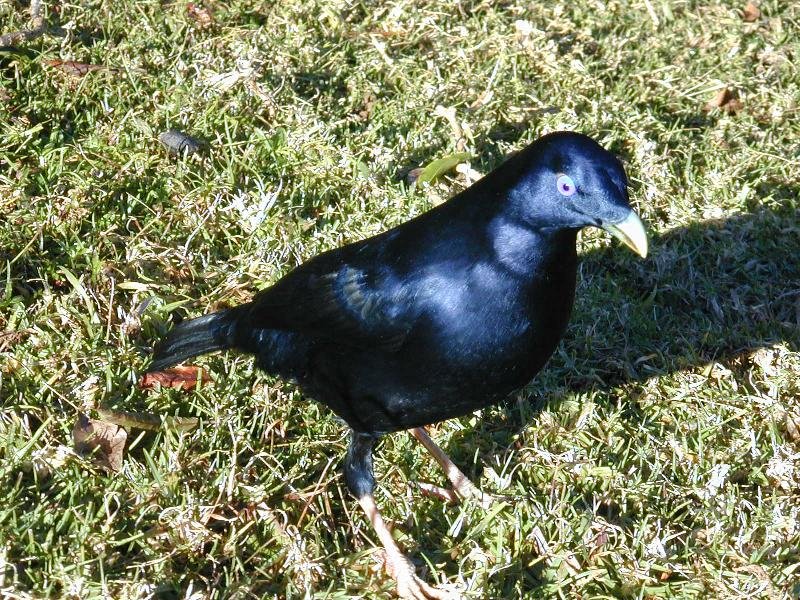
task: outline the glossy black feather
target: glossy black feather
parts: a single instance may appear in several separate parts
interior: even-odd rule
[[[550,358],[565,330],[573,304],[577,264],[575,243],[578,229],[620,219],[629,212],[625,175],[618,161],[589,138],[568,132],[543,137],[465,191],[425,214],[374,237],[321,254],[295,269],[251,302],[213,318],[208,316],[181,324],[155,352],[158,368],[223,346],[255,354],[261,369],[295,379],[310,396],[328,405],[358,432],[380,433],[410,428],[462,415],[495,402],[530,380]],[[579,191],[572,199],[561,197],[554,186],[556,173],[574,173]],[[192,340],[205,340],[191,354]]]

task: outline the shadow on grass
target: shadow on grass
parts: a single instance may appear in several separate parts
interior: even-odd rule
[[[699,368],[715,362],[735,372],[750,367],[753,352],[783,344],[792,351],[800,351],[800,211],[792,200],[783,200],[783,206],[680,227],[650,238],[651,255],[641,261],[615,243],[582,255],[575,310],[562,346],[542,372],[522,392],[523,410],[519,410],[519,395],[510,398],[501,414],[482,420],[477,430],[465,430],[450,440],[450,448],[457,463],[471,464],[475,449],[487,436],[499,448],[513,443],[514,435],[527,426],[530,418],[548,402],[581,392],[609,392],[620,385],[645,383],[648,379]],[[773,198],[797,198],[800,188],[772,190]]]
[[[651,256],[642,262],[615,243],[582,256],[576,303],[571,324],[561,347],[545,369],[522,393],[508,400],[502,410],[487,413],[473,429],[462,430],[449,439],[448,449],[458,464],[475,468],[469,475],[475,479],[500,448],[512,448],[520,431],[529,427],[531,418],[546,405],[551,408],[575,393],[599,392],[600,403],[622,385],[636,387],[651,379],[719,363],[744,380],[753,363],[752,355],[760,349],[782,345],[796,352],[800,347],[800,211],[791,199],[776,209],[762,209],[724,219],[700,222],[651,237]],[[627,530],[640,516],[619,505],[612,494],[598,503],[596,493],[576,483],[570,499],[576,510],[593,512]],[[692,522],[698,500],[673,503],[665,498],[670,520]],[[634,400],[622,418],[639,422],[647,416]],[[547,583],[548,577],[537,571],[525,589],[533,590]],[[770,190],[773,198],[797,197],[798,189]],[[549,493],[546,487],[529,491],[540,497]],[[509,587],[505,576],[498,575],[497,585]],[[475,448],[481,448],[482,456],[475,462]]]
[[[564,347],[574,365],[565,379],[568,388],[575,391],[591,386],[606,388],[627,381],[636,381],[706,364],[711,361],[726,363],[759,349],[785,343],[794,351],[800,347],[800,241],[800,210],[788,205],[778,210],[761,209],[755,212],[674,229],[651,240],[652,256],[644,262],[630,258],[617,248],[596,251],[584,258],[575,313]]]

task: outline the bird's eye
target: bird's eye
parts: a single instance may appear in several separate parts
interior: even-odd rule
[[[568,197],[573,195],[576,191],[576,187],[574,182],[571,177],[565,174],[560,174],[557,178],[556,185],[558,192],[562,195]]]

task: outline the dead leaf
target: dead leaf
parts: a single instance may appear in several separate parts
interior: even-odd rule
[[[97,407],[97,412],[104,421],[118,425],[122,427],[133,428],[155,431],[166,429],[172,429],[180,431],[189,431],[195,428],[199,424],[199,419],[192,417],[162,416],[157,414],[123,411],[102,407]]]
[[[707,109],[719,108],[725,104],[729,100],[730,94],[728,88],[723,88],[716,93],[714,98],[709,101],[706,106]]]
[[[787,412],[784,417],[784,423],[787,437],[796,443],[800,444],[800,414],[794,414]]]
[[[168,263],[164,268],[165,273],[171,281],[182,282],[192,277],[192,272],[189,266],[184,265],[174,266]]]
[[[767,376],[773,376],[777,374],[778,370],[775,365],[775,354],[770,348],[761,348],[754,352],[751,356],[752,363],[760,368],[761,371]]]
[[[400,37],[406,37],[408,34],[408,30],[397,23],[381,25],[381,29],[375,30],[373,33],[388,39]]]
[[[101,65],[90,64],[70,60],[66,61],[56,59],[44,60],[45,64],[61,71],[73,77],[82,77],[91,72],[103,70],[113,70]]]
[[[122,427],[104,421],[91,419],[81,412],[73,429],[73,438],[76,450],[79,454],[90,455],[97,464],[111,471],[117,472],[122,469],[123,454],[127,433]]]
[[[207,8],[197,5],[191,1],[187,5],[187,14],[194,20],[198,27],[202,29],[210,27],[214,22],[213,16]]]
[[[735,92],[729,88],[725,87],[717,92],[714,98],[712,99],[706,104],[705,109],[707,111],[718,109],[730,114],[734,114],[740,111],[743,106],[741,102],[737,97]]]
[[[0,373],[12,374],[20,368],[21,364],[19,360],[12,356],[9,356],[0,366]]]
[[[409,170],[405,177],[406,183],[410,186],[415,185],[418,178],[423,171],[423,167],[413,168],[413,169]]]
[[[196,387],[198,380],[205,384],[211,380],[210,376],[201,368],[194,366],[181,366],[158,371],[145,373],[140,382],[141,389],[149,389],[157,386],[173,388],[188,391]]]
[[[357,121],[363,122],[368,121],[372,115],[377,102],[376,96],[370,92],[367,94],[356,113],[355,117]]]
[[[486,89],[470,104],[469,109],[475,109],[479,107],[487,105],[492,100],[494,95],[494,91],[490,89]]]
[[[743,10],[743,20],[746,22],[754,22],[758,20],[761,16],[761,11],[754,2],[750,1],[746,5]]]
[[[26,330],[22,330],[0,331],[0,352],[3,352],[7,349],[13,349],[15,345],[22,341],[34,331],[26,328]],[[5,371],[5,369],[0,369],[1,370]]]

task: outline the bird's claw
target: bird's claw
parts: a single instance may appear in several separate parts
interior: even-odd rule
[[[501,499],[483,491],[472,483],[470,480],[465,478],[454,487],[454,490],[459,497],[463,499],[470,499],[476,503],[485,510],[488,510]]]
[[[459,600],[461,595],[431,586],[419,578],[416,574],[414,566],[408,558],[402,554],[387,551],[385,556],[384,567],[387,574],[395,581],[397,588],[397,596],[405,600]]]
[[[488,510],[493,507],[496,503],[502,501],[501,497],[484,492],[468,481],[468,485],[455,486],[452,490],[425,482],[417,482],[416,484],[423,495],[435,498],[443,501],[449,504],[457,504],[459,501],[466,500],[474,502],[484,510]]]

